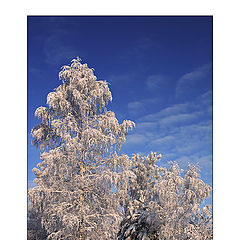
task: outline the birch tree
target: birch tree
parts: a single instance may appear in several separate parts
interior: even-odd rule
[[[46,240],[47,234],[44,228],[42,227],[41,220],[39,217],[39,215],[35,212],[34,208],[29,207],[28,209],[27,230],[27,239],[30,240],[37,240],[35,239],[42,240]]]
[[[193,165],[189,165],[183,176],[181,174],[183,170],[179,168],[178,164],[171,161],[169,169],[162,167],[158,164],[162,156],[152,152],[149,156],[143,157],[136,155],[132,157],[132,170],[136,177],[129,180],[128,191],[129,200],[126,204],[126,213],[124,218],[120,225],[118,236],[118,240],[159,240],[171,240],[169,239],[184,240],[190,239],[197,240],[207,240],[212,239],[212,215],[211,206],[203,203],[210,195],[211,187],[203,182],[200,178],[199,171],[197,167]]]
[[[35,115],[41,119],[41,123],[32,129],[33,144],[41,150],[41,161],[33,170],[36,176],[35,182],[38,186],[28,190],[30,207],[29,222],[29,239],[78,240],[82,239],[91,240],[106,240],[110,239],[129,240],[151,240],[155,239],[168,240],[203,240],[212,239],[212,215],[211,206],[204,204],[205,199],[209,196],[211,188],[201,180],[197,167],[190,165],[184,174],[176,162],[170,163],[169,168],[161,167],[160,162],[161,156],[154,153],[144,157],[137,154],[130,158],[124,154],[119,155],[119,151],[128,133],[135,125],[132,121],[126,120],[120,124],[112,111],[107,110],[106,106],[112,98],[107,82],[98,80],[91,69],[77,58],[69,66],[63,66],[59,74],[61,85],[47,96],[47,107],[36,108]]]
[[[59,74],[62,84],[47,96],[47,107],[40,107],[36,109],[35,115],[42,119],[41,123],[32,129],[33,144],[41,149],[41,162],[33,170],[36,176],[35,182],[38,186],[29,190],[29,198],[30,204],[41,220],[41,224],[47,232],[47,239],[115,239],[120,220],[119,209],[120,200],[126,192],[126,176],[131,173],[129,169],[129,160],[127,156],[118,156],[121,145],[125,140],[128,132],[134,126],[133,122],[126,120],[119,124],[114,113],[106,109],[107,102],[113,100],[106,81],[97,81],[92,69],[88,68],[87,64],[82,64],[80,59],[74,59],[70,66],[63,66]],[[116,191],[111,191],[114,186]]]

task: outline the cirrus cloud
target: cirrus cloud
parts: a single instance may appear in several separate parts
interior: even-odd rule
[[[199,94],[201,92],[203,93],[209,86],[209,82],[212,81],[212,64],[207,64],[197,68],[192,71],[185,74],[177,81],[175,92],[177,98],[182,98],[190,96]]]

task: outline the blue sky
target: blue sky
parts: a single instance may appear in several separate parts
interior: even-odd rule
[[[202,179],[212,186],[212,17],[151,17],[28,17],[28,156],[28,180],[31,187],[34,176],[31,169],[39,162],[39,151],[31,145],[30,129],[40,121],[34,117],[35,108],[46,105],[47,94],[60,84],[58,73],[61,66],[70,63],[71,59],[79,57],[90,67],[94,68],[98,80],[106,80],[110,83],[110,87],[113,97],[113,102],[107,107],[115,113],[120,122],[128,118],[136,123],[136,128],[130,132],[126,142],[123,146],[121,152],[129,154],[136,153],[148,154],[153,150],[163,155],[162,162],[164,166],[169,161],[176,161],[185,169],[188,163],[199,163]]]

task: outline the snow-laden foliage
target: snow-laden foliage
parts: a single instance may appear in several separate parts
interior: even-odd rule
[[[37,240],[35,239],[41,240],[45,240],[47,236],[46,230],[42,227],[41,220],[39,217],[39,216],[34,210],[34,209],[29,207],[28,212],[28,216],[27,233],[27,239],[30,240]]]
[[[138,155],[133,156],[132,160],[133,164],[132,170],[137,178],[129,181],[128,190],[129,201],[125,207],[126,210],[124,219],[121,223],[118,235],[118,240],[143,239],[141,240],[158,239],[179,239],[183,240],[187,239],[200,240],[212,239],[212,215],[211,206],[204,204],[204,200],[209,197],[211,187],[207,185],[201,180],[196,166],[189,166],[182,177],[182,171],[176,163],[171,162],[169,169],[161,167],[155,162],[160,160],[161,156],[152,153],[146,157],[142,157]]]
[[[48,107],[38,107],[34,115],[42,119],[41,123],[32,129],[33,144],[40,147],[42,161],[33,170],[36,176],[35,182],[38,186],[29,190],[29,199],[31,206],[38,215],[43,227],[47,232],[47,239],[111,239],[115,238],[120,220],[118,195],[123,196],[127,189],[125,183],[129,170],[129,160],[127,156],[118,156],[117,153],[129,130],[134,126],[133,122],[125,120],[120,125],[113,112],[107,110],[105,106],[112,98],[106,81],[97,81],[92,69],[88,68],[86,64],[81,64],[80,59],[73,59],[71,66],[64,66],[59,74],[62,84],[52,92],[48,94],[47,101]],[[117,191],[112,191],[113,186]]]
[[[144,158],[136,154],[130,159],[126,154],[118,155],[122,143],[125,142],[128,131],[134,127],[134,123],[126,119],[121,125],[116,118],[114,113],[106,109],[107,103],[113,99],[106,81],[97,81],[92,69],[78,59],[74,59],[70,65],[62,67],[59,76],[62,84],[47,96],[47,107],[38,107],[35,114],[42,122],[32,129],[33,144],[41,149],[41,162],[33,170],[36,176],[35,182],[38,187],[31,188],[28,193],[30,205],[28,223],[28,239],[50,240],[77,240],[140,239],[183,240],[190,239],[197,240],[212,239],[212,214],[210,206],[204,204],[204,200],[209,196],[211,188],[201,180],[197,168],[192,165],[183,173],[176,163],[171,163],[169,170],[158,165],[162,155],[152,153]]]

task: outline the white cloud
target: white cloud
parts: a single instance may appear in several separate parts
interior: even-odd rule
[[[159,126],[161,127],[168,126],[176,124],[178,125],[183,124],[185,125],[190,123],[190,125],[192,121],[197,121],[203,117],[211,119],[212,117],[212,100],[211,102],[212,96],[212,91],[208,91],[199,97],[197,97],[195,101],[172,105],[161,110],[161,111],[146,115],[138,119],[139,122],[155,122],[161,125]]]
[[[167,152],[169,153],[162,154],[162,157],[165,161],[168,160],[175,158],[174,159],[176,158],[176,155],[177,154],[173,153]]]
[[[139,101],[136,101],[128,103],[128,108],[130,112],[132,112],[143,111],[144,107],[144,106],[143,102]]]
[[[189,103],[186,103],[182,104],[176,104],[166,108],[158,112],[151,114],[145,116],[139,119],[139,120],[144,121],[158,121],[162,118],[167,117],[174,115],[176,115],[182,113],[186,113],[190,105]]]
[[[139,145],[143,144],[148,140],[146,136],[141,134],[133,134],[128,136],[127,137],[127,141],[126,141],[128,145],[139,144]]]
[[[175,145],[175,149],[174,151],[179,154],[190,154],[193,152],[207,151],[211,151],[212,139],[212,126],[211,121],[201,121],[200,123],[183,126],[181,126],[172,131],[172,135],[174,135],[177,140],[176,141]]]
[[[208,121],[202,121],[198,123],[194,124],[190,124],[185,126],[182,126],[178,127],[178,131],[185,135],[186,134],[188,133],[186,132],[195,132],[193,133],[198,134],[208,132],[206,133],[210,134],[212,130],[212,121],[210,120],[206,120]]]
[[[139,122],[141,123],[136,123],[136,128],[139,130],[146,130],[144,131],[149,130],[153,130],[153,128],[154,128],[159,124],[155,122]]]
[[[128,103],[128,110],[130,114],[139,114],[137,113],[141,114],[148,108],[148,104],[149,105],[155,104],[159,102],[159,99],[157,98],[150,98],[148,99],[144,99],[137,101],[135,101]]]
[[[203,103],[206,104],[210,105],[211,104],[212,106],[212,91],[210,91],[212,90],[208,91],[201,95],[201,97],[200,97]]]
[[[159,124],[162,125],[167,126],[165,125],[170,125],[178,123],[179,124],[186,123],[197,118],[201,113],[202,112],[193,112],[195,113],[178,114],[166,117],[159,120]]]
[[[191,120],[198,121],[198,113],[187,114],[178,114],[167,117],[162,119],[162,123],[156,128],[157,124],[155,121],[151,122],[147,122],[139,123],[142,128],[138,129],[137,124],[135,130],[137,135],[142,132],[147,139],[148,140],[144,139],[146,148],[150,151],[156,151],[161,153],[165,153],[163,158],[165,162],[167,156],[168,160],[181,160],[181,162],[185,161],[184,167],[188,166],[187,165],[187,161],[196,163],[203,156],[207,155],[211,156],[212,148],[211,150],[212,142],[212,120],[207,120],[205,121],[201,120],[195,123],[191,123]],[[162,127],[167,125],[171,124],[170,128],[166,128]],[[173,123],[179,123],[175,127]],[[188,120],[190,123],[186,124]]]
[[[212,155],[208,155],[201,157],[198,161],[201,168],[201,170],[211,169],[212,167]]]
[[[156,74],[158,75],[152,75],[148,77],[146,81],[146,85],[149,90],[154,90],[162,88],[162,89],[166,89],[169,84],[170,78],[168,76],[160,74]]]
[[[173,115],[186,112],[188,109],[190,105],[189,103],[185,103],[181,104],[176,104],[166,108],[161,111],[161,115],[162,117],[166,116]]]
[[[178,81],[176,87],[176,98],[188,95],[189,93],[193,93],[197,94],[197,93],[199,90],[199,86],[200,86],[202,81],[206,81],[206,79],[209,79],[210,82],[212,78],[211,75],[212,64],[207,64],[195,69],[191,72],[184,74]]]
[[[175,137],[173,136],[164,136],[166,137],[158,138],[156,139],[151,142],[151,144],[152,144],[156,145],[169,143],[171,141],[175,140]]]
[[[136,123],[135,134],[131,137],[130,142],[134,143],[135,150],[138,150],[137,145],[140,143],[145,152],[155,151],[163,154],[163,165],[168,161],[177,161],[185,170],[189,163],[199,163],[200,168],[204,171],[204,177],[210,178],[211,174],[212,154],[212,116],[210,111],[212,106],[210,101],[212,92],[210,91],[206,91],[201,96],[196,97],[194,101],[171,105],[158,112],[153,113],[137,119]],[[136,108],[139,107],[136,103]]]

